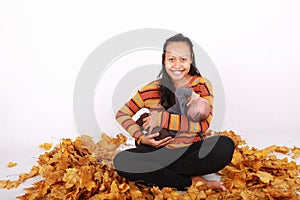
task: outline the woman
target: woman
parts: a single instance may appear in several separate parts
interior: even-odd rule
[[[225,191],[226,189],[222,184],[217,181],[209,181],[200,176],[216,172],[223,168],[231,161],[233,152],[235,147],[233,141],[229,138],[224,136],[212,137],[202,140],[199,133],[203,133],[208,129],[212,116],[212,105],[213,97],[211,88],[209,82],[201,76],[195,64],[193,45],[189,39],[181,34],[178,34],[166,40],[163,48],[162,63],[162,69],[159,75],[159,79],[148,84],[139,90],[131,100],[121,107],[116,116],[117,121],[136,139],[136,148],[125,150],[116,155],[114,159],[114,165],[119,175],[133,181],[137,181],[147,185],[155,185],[161,187],[174,187],[182,191],[191,185],[201,181],[209,187]],[[206,99],[209,103],[208,108],[200,110],[211,109],[208,117],[195,122],[190,120],[183,114],[172,114],[165,111],[176,103],[174,92],[176,88],[190,88],[202,98]],[[144,119],[143,128],[151,133],[153,129],[158,127],[177,132],[175,137],[170,136],[160,140],[155,140],[159,133],[145,135],[139,126],[131,117],[142,108],[146,108],[150,109],[150,116]]]

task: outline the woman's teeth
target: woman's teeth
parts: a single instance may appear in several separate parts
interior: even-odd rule
[[[176,75],[179,75],[183,72],[179,71],[174,71],[172,72]]]

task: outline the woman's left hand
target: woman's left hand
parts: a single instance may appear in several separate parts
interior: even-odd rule
[[[159,112],[155,111],[151,111],[149,116],[143,119],[143,126],[144,130],[145,130],[149,129],[148,133],[150,133],[151,135],[153,128],[154,130],[154,128],[159,126],[159,123],[158,118]]]
[[[156,140],[155,138],[159,136],[159,135],[158,131],[157,133],[150,134],[141,136],[142,137],[140,142],[147,145],[157,148],[168,145],[168,144],[174,140],[171,136],[169,136],[165,138],[160,140]]]

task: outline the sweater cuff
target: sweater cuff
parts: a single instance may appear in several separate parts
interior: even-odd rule
[[[169,114],[170,116],[169,112],[165,111],[161,111],[163,112],[160,112],[158,116],[160,118],[158,119],[160,123],[159,126],[159,127],[168,129]]]
[[[141,137],[143,135],[145,134],[141,131],[140,130],[136,131],[133,135],[133,136],[137,142]]]
[[[146,136],[144,134],[140,136],[136,141],[139,146],[141,143],[142,138]]]

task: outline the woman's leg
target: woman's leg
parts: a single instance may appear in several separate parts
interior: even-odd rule
[[[165,148],[157,149],[147,146],[127,150],[117,154],[114,160],[114,165],[119,175],[133,181],[141,181],[141,183],[149,185],[150,184],[156,185],[162,187],[175,187],[178,189],[182,190],[192,184],[192,176],[197,176],[217,172],[228,164],[231,160],[234,149],[234,144],[230,138],[223,136],[215,137],[208,138],[202,142],[196,143],[187,148],[183,148],[174,150],[170,150]]]
[[[206,139],[201,143],[193,144],[187,152],[185,157],[170,165],[169,168],[176,171],[185,176],[199,176],[213,173],[217,172],[223,168],[231,162],[232,157],[235,147],[234,143],[229,137],[225,136],[214,136]]]
[[[213,173],[218,171],[224,167],[231,162],[232,157],[235,147],[233,141],[229,138],[225,136],[221,136],[219,137],[213,137],[209,138],[202,143],[200,142],[191,145],[189,149],[183,158],[178,160],[177,162],[170,166],[171,169],[177,171],[182,175],[189,176],[191,177],[192,183],[194,186],[199,180],[209,188],[225,191],[226,187],[217,181],[203,179],[202,175]]]
[[[184,148],[180,151],[176,151],[164,148],[158,149],[147,146],[143,148],[138,148],[130,149],[121,152],[116,155],[114,159],[114,165],[119,175],[131,181],[137,181],[143,184],[148,185],[155,185],[161,187],[174,187],[183,190],[188,186],[192,184],[191,178],[182,175],[173,170],[171,170],[166,166],[168,165],[178,158],[184,153]]]

